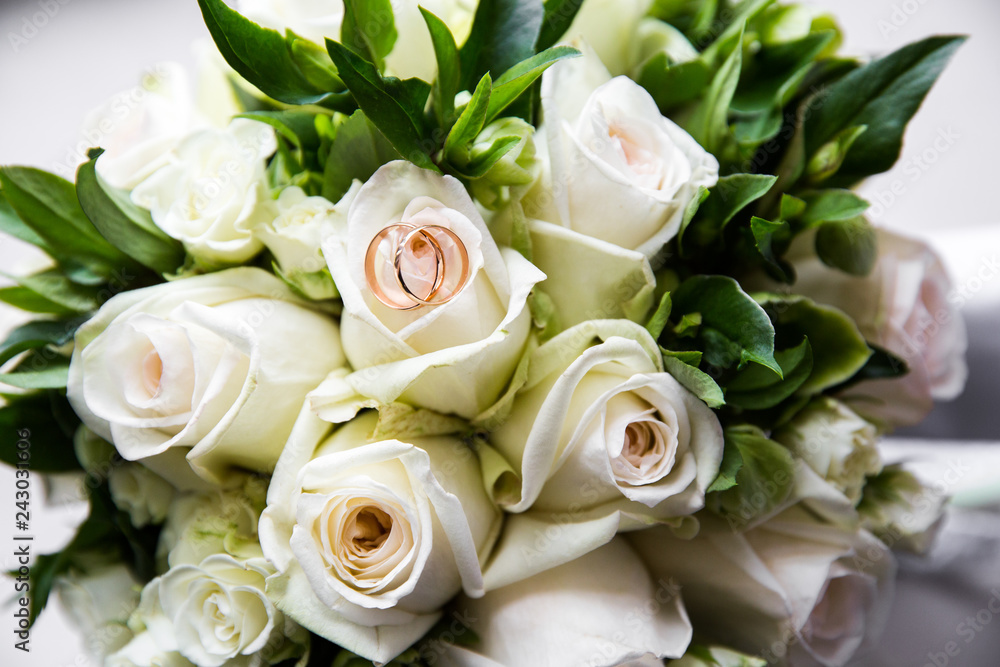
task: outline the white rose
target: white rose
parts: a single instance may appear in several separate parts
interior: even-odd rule
[[[336,323],[302,305],[279,279],[259,269],[239,268],[127,292],[110,299],[77,333],[68,379],[68,396],[77,414],[94,432],[113,443],[125,459],[142,462],[180,487],[191,483],[189,466],[208,481],[224,482],[233,466],[266,472],[272,470],[306,395],[332,370],[344,364]]]
[[[268,493],[268,505],[260,521],[260,537],[265,555],[280,571],[268,580],[268,592],[283,611],[313,632],[373,661],[388,662],[427,632],[440,617],[440,608],[461,590],[474,597],[482,594],[481,562],[486,558],[502,519],[486,494],[476,455],[457,437],[421,437],[406,443],[396,440],[370,442],[376,420],[372,412],[339,428],[328,438],[330,424],[320,421],[308,409],[303,412],[278,465]]]
[[[700,147],[690,135],[662,115],[648,93],[627,77],[612,78],[595,54],[583,45],[584,57],[558,63],[543,74],[542,99],[544,121],[538,133],[539,156],[545,165],[539,182],[523,201],[533,244],[533,261],[548,277],[540,288],[552,298],[564,327],[595,319],[625,318],[641,321],[652,305],[655,282],[649,259],[677,234],[686,208],[701,186],[711,187],[718,181],[718,161]]]
[[[490,436],[494,447],[513,467],[521,482],[519,492],[504,494],[498,499],[509,512],[522,513],[509,517],[502,540],[487,572],[487,586],[492,589],[577,557],[610,539],[616,531],[689,516],[704,506],[706,491],[717,475],[724,448],[722,429],[713,411],[663,370],[659,349],[644,327],[624,320],[585,323],[558,336],[531,353],[526,384],[520,389],[510,414]],[[530,535],[551,525],[562,536],[540,545]]]
[[[883,229],[877,229],[879,250],[878,262],[868,277],[855,277],[823,265],[805,238],[791,257],[798,277],[793,289],[819,302],[835,306],[850,315],[868,340],[901,357],[909,366],[909,374],[897,379],[865,382],[850,389],[843,398],[862,416],[892,425],[906,425],[920,422],[932,408],[932,400],[952,400],[963,390],[968,371],[965,360],[968,341],[963,319],[955,306],[948,298],[952,283],[940,258],[926,243]]]
[[[588,43],[611,72],[616,75],[628,74],[640,61],[640,42],[635,37],[641,23],[646,16],[652,4],[652,0],[584,0],[578,13],[563,39],[567,41],[582,40]]]
[[[896,563],[885,545],[865,531],[855,532],[819,522],[805,509],[795,507],[744,533],[734,532],[721,520],[705,515],[698,536],[691,540],[676,539],[668,530],[659,528],[633,533],[628,537],[655,577],[675,577],[682,587],[685,605],[700,636],[763,658],[769,663],[820,664],[825,667],[844,666],[862,644],[880,634],[890,605]]]
[[[274,213],[269,194],[266,175],[266,161],[278,148],[274,130],[266,124],[245,119],[234,119],[225,130],[207,129],[186,136],[171,153],[166,164],[136,186],[131,196],[135,204],[150,210],[155,224],[169,235],[183,242],[190,255],[209,266],[244,263],[261,251],[262,245],[252,234],[253,227],[261,221],[273,218]]]
[[[141,632],[125,646],[115,653],[109,656],[104,664],[107,667],[195,667],[193,664],[176,651],[164,651],[159,648],[149,632]]]
[[[399,161],[382,166],[363,187],[347,196],[354,198],[347,210],[327,232],[322,249],[344,304],[342,331],[345,354],[356,372],[347,379],[358,393],[387,404],[397,400],[470,419],[495,401],[508,383],[523,352],[531,324],[526,302],[531,288],[545,277],[517,252],[497,246],[466,189],[458,180],[418,168],[409,162]],[[468,280],[454,298],[443,305],[421,306],[411,310],[397,310],[379,302],[366,281],[365,260],[370,243],[386,227],[401,222],[416,225],[436,225],[447,228],[461,240],[468,253]],[[432,280],[434,261],[412,250],[402,256],[401,270],[415,289]],[[443,274],[446,281],[459,281],[462,266],[451,244]],[[381,247],[376,260],[380,278],[392,275],[392,249]],[[384,288],[389,289],[392,278],[385,278]]]
[[[101,146],[104,150],[95,167],[101,178],[113,187],[130,190],[169,162],[170,154],[184,136],[207,123],[196,111],[189,78],[184,68],[175,63],[160,63],[151,68],[140,85],[118,94],[105,104],[88,114],[82,129],[82,134],[89,147]]]
[[[175,566],[143,588],[140,605],[130,622],[137,627],[145,627],[161,653],[177,652],[199,667],[276,664],[287,657],[289,645],[302,640],[304,632],[288,622],[265,594],[265,579],[272,571],[263,558],[241,561],[225,554],[217,554],[208,557],[199,564]]]
[[[391,52],[386,59],[386,69],[399,78],[417,77],[429,81],[433,80],[436,72],[436,59],[429,33],[419,10],[421,6],[438,16],[451,30],[458,44],[462,44],[469,34],[477,5],[477,0],[392,0],[394,20],[398,36]],[[340,42],[344,10],[342,0],[240,0],[238,7],[242,14],[261,25],[283,32],[288,29],[323,46],[326,38]]]
[[[878,435],[875,426],[864,420],[842,403],[832,398],[823,397],[813,401],[773,435],[773,439],[785,445],[797,456],[805,461],[814,471],[841,491],[855,504],[860,500],[867,476],[878,474],[883,467],[877,447]]]
[[[676,658],[683,654],[691,640],[692,630],[681,600],[679,587],[666,580],[654,581],[632,548],[620,538],[580,558],[519,583],[489,593],[481,599],[460,598],[455,605],[458,620],[474,632],[479,641],[468,649],[432,642],[421,649],[423,656],[439,658],[446,667],[488,667],[544,665],[548,667],[594,667],[662,665],[662,658]]]
[[[293,186],[283,190],[276,202],[276,217],[260,224],[253,229],[254,234],[272,253],[284,278],[310,299],[319,300],[335,298],[337,293],[320,248],[322,238],[321,227],[333,214],[334,204],[322,197],[316,196],[308,197],[301,188]]]
[[[525,210],[533,217],[558,224],[580,233],[652,257],[677,234],[687,205],[697,194],[699,187],[712,187],[718,180],[719,162],[675,123],[661,115],[651,95],[628,77],[612,78],[598,58],[584,46],[584,57],[557,63],[543,74],[542,101],[550,167],[547,186]]]
[[[58,579],[55,588],[63,606],[84,639],[84,644],[88,653],[102,663],[105,657],[119,650],[132,639],[132,634],[127,625],[127,621],[139,602],[140,583],[125,565],[118,563],[89,571],[85,574],[74,572]]]
[[[156,524],[162,523],[166,517],[175,493],[175,488],[167,481],[141,464],[124,463],[111,469],[108,479],[109,489],[115,505],[129,514],[131,523],[137,528],[141,528],[151,523]]]

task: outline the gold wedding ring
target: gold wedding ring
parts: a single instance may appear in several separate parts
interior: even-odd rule
[[[417,226],[401,222],[384,227],[370,242],[365,257],[365,275],[368,286],[374,296],[383,304],[393,309],[406,311],[425,306],[437,306],[445,304],[457,297],[468,283],[470,266],[467,248],[458,235],[448,228],[438,225]],[[421,251],[428,247],[434,252],[434,277],[430,287],[424,294],[419,294],[406,281],[402,265],[407,252],[415,253]],[[400,298],[394,298],[388,294],[378,278],[380,274],[375,265],[383,242],[397,230],[407,230],[405,234],[387,254],[391,259],[396,286],[401,290]],[[445,250],[442,246],[442,238],[450,240],[457,249],[461,266],[457,280],[450,281],[449,270],[454,271],[454,267],[449,267]]]

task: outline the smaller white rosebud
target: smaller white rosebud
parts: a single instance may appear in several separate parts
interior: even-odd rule
[[[129,514],[131,522],[137,529],[150,524],[160,524],[165,520],[176,489],[167,481],[141,464],[124,462],[112,468],[108,477],[109,489],[115,505]]]
[[[276,202],[277,217],[254,228],[254,234],[273,254],[283,278],[306,297],[315,300],[335,299],[338,294],[320,248],[321,240],[321,225],[330,219],[334,211],[334,204],[325,198],[316,196],[310,197],[299,187],[293,186],[282,191]]]
[[[488,209],[496,210],[521,197],[530,189],[541,173],[541,163],[537,158],[533,126],[518,118],[510,117],[495,121],[482,130],[473,143],[471,150],[471,159],[473,163],[487,155],[498,142],[512,137],[518,139],[518,143],[495,164],[489,170],[483,178],[471,181],[471,191],[475,198]]]
[[[841,402],[828,398],[821,398],[814,401],[795,416],[792,421],[774,433],[773,439],[785,445],[797,456],[801,458],[819,475],[838,489],[855,504],[860,500],[866,477],[880,473],[882,465],[877,448],[878,433],[876,427],[863,419]]]
[[[859,509],[864,527],[873,533],[893,548],[923,554],[929,550],[942,524],[948,496],[940,491],[923,483],[918,477],[900,466],[888,466],[882,473],[868,481]]]

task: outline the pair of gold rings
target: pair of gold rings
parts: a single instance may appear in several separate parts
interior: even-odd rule
[[[373,294],[382,304],[397,310],[408,311],[424,306],[438,306],[449,302],[459,295],[469,281],[470,266],[467,248],[458,235],[448,228],[438,225],[428,225],[418,226],[401,222],[384,227],[370,242],[365,256],[365,273],[368,286]],[[428,248],[434,253],[434,277],[429,288],[420,293],[407,283],[402,264],[408,252],[412,258],[426,252]],[[379,278],[382,274],[376,266],[382,244],[396,232],[395,244],[385,255],[391,258],[395,283],[400,293],[396,295],[388,295]],[[453,246],[457,253],[459,269],[449,265],[448,254],[442,244]]]

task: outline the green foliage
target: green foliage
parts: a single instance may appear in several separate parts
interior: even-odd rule
[[[97,154],[78,169],[76,191],[82,209],[91,222],[104,238],[116,248],[149,268],[162,274],[173,273],[184,263],[185,253],[182,244],[168,236],[154,224],[149,212],[132,203],[127,192],[114,189],[102,181],[96,171]]]
[[[736,530],[744,529],[757,520],[768,516],[786,500],[791,492],[794,481],[794,459],[786,448],[769,438],[758,428],[747,425],[725,428],[725,449],[720,474],[711,487],[706,502],[708,507],[728,520],[731,526]]]
[[[908,46],[852,72],[829,88],[813,106],[814,112],[805,124],[805,146],[807,155],[815,155],[819,149],[846,130],[863,126],[868,130],[855,138],[833,180],[836,185],[847,187],[868,176],[886,171],[894,165],[900,154],[904,130],[949,60],[964,41],[963,37],[946,36],[928,38]]]
[[[750,361],[766,367],[780,376],[781,370],[774,358],[774,329],[766,313],[740,286],[734,279],[722,276],[699,275],[686,280],[672,295],[672,321],[679,321],[687,314],[700,313],[701,324],[696,335],[698,349],[704,353],[704,360],[710,365],[719,368],[742,367]],[[660,336],[668,349],[672,346]]]

